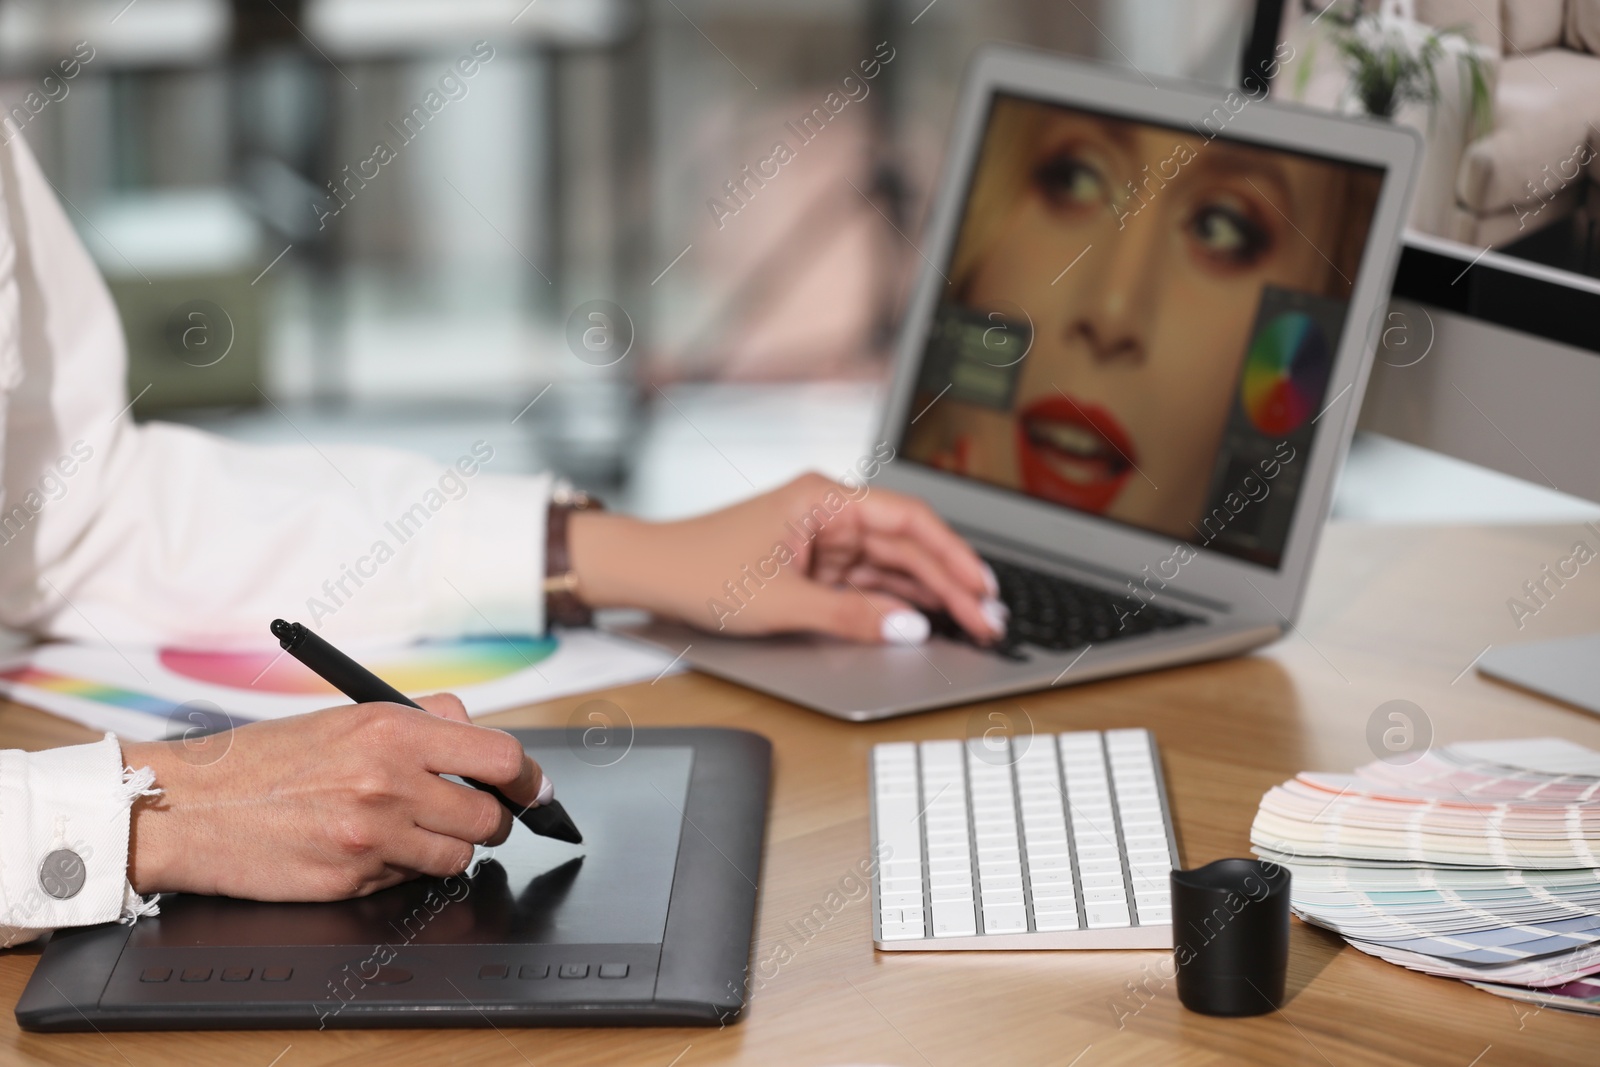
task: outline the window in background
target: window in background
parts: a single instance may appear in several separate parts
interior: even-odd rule
[[[1211,78],[1227,57],[1230,16],[1165,2],[1007,0],[983,6],[882,0],[540,0],[481,0],[459,5],[417,0],[0,0],[0,95],[16,103],[82,41],[90,49],[65,96],[29,118],[25,133],[111,280],[129,329],[136,414],[176,417],[254,440],[376,441],[454,456],[463,436],[491,434],[518,467],[558,466],[594,486],[620,481],[652,441],[662,387],[688,382],[876,381],[881,375],[910,279],[962,72],[972,49],[991,39]],[[695,418],[715,420],[725,403],[713,396]],[[835,421],[796,419],[840,436]]]

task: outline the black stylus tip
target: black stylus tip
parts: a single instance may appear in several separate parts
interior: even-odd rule
[[[282,642],[286,643],[292,640],[295,635],[295,626],[283,619],[277,619],[272,622],[270,627],[272,634]]]
[[[523,814],[521,820],[530,830],[539,835],[575,844],[582,844],[583,837],[559,801],[552,800],[544,805],[527,809]]]

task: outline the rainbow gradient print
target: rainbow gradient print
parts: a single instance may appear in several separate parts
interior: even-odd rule
[[[388,651],[371,660],[355,655],[358,661],[401,692],[413,694],[452,689],[492,681],[535,666],[554,652],[558,643],[554,637],[494,636],[421,643],[399,651]],[[176,675],[214,685],[260,693],[337,696],[337,691],[290,655],[271,651],[227,653],[164,649],[158,654],[161,665]]]
[[[168,717],[184,705],[147,694],[90,680],[68,676],[30,666],[25,666],[0,673],[1,680],[57,694],[160,717]]]
[[[1327,386],[1331,368],[1331,352],[1322,328],[1307,314],[1296,311],[1275,316],[1259,331],[1249,349],[1242,377],[1241,403],[1251,422],[1263,433],[1273,437],[1285,437],[1311,417]]]

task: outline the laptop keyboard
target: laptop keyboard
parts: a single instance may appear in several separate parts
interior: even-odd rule
[[[873,836],[880,862],[875,891],[874,935],[879,949],[1098,948],[1166,947],[1172,942],[1168,874],[1178,858],[1153,738],[1143,728],[1006,738],[887,743],[874,746],[872,758]]]
[[[998,559],[986,558],[1000,585],[1000,597],[1011,612],[1006,639],[998,652],[1014,652],[1018,645],[1028,644],[1052,651],[1070,651],[1089,645],[1202,622],[1200,618],[1146,602],[1131,595],[1116,593]],[[959,640],[963,632],[955,621],[942,613],[932,618],[934,632]]]

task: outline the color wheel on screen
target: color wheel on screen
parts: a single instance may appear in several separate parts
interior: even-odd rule
[[[369,658],[355,656],[361,663],[400,691],[413,694],[453,689],[492,681],[529,668],[552,655],[558,645],[555,637],[497,636],[422,643]],[[160,664],[175,674],[214,685],[257,692],[305,695],[335,695],[336,690],[291,656],[274,651],[227,653],[163,649],[159,655]]]
[[[1252,424],[1263,433],[1275,437],[1285,437],[1312,416],[1327,387],[1331,366],[1331,355],[1324,331],[1308,314],[1296,311],[1276,315],[1259,331],[1249,349],[1242,378],[1241,403]]]

